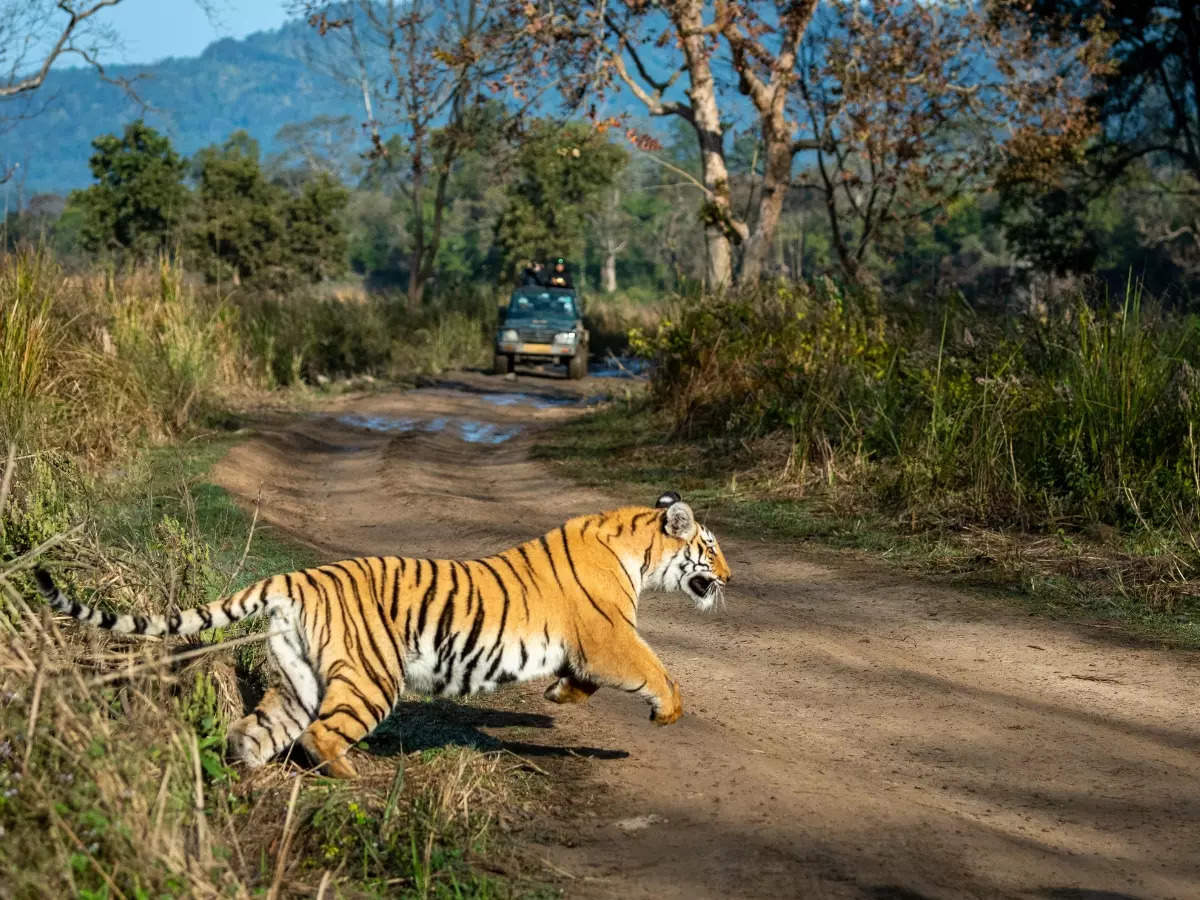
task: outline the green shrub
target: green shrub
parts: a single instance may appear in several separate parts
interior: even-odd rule
[[[483,315],[469,298],[456,304],[452,302],[410,310],[401,296],[384,294],[346,300],[325,298],[264,299],[250,304],[243,310],[242,325],[251,356],[258,361],[266,385],[275,386],[368,374],[379,378],[421,373],[436,374],[454,367],[483,364],[489,357],[495,318]]]
[[[1119,307],[1077,298],[1043,321],[976,314],[960,305],[947,305],[935,318],[881,305],[869,296],[845,296],[828,282],[682,303],[651,337],[637,336],[636,347],[657,362],[650,395],[684,435],[710,437],[727,444],[779,433],[789,438],[796,477],[845,478],[896,510],[988,524],[1051,527],[1099,522],[1135,527],[1197,518],[1200,483],[1196,435],[1200,414],[1200,322],[1150,309],[1133,286]]]

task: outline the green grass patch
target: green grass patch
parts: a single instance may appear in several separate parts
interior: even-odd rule
[[[143,454],[126,470],[105,480],[97,513],[103,538],[110,543],[132,547],[156,541],[156,530],[165,518],[182,523],[195,541],[204,544],[210,578],[206,583],[206,597],[216,599],[226,587],[233,591],[271,575],[323,563],[314,549],[300,545],[271,526],[257,521],[247,549],[254,514],[240,506],[226,490],[208,480],[208,472],[243,436],[226,432],[174,446],[153,448]]]

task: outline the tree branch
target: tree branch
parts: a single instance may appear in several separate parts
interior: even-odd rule
[[[70,42],[73,34],[80,24],[104,8],[118,5],[123,0],[99,0],[83,12],[76,12],[70,0],[59,0],[57,7],[70,16],[56,42],[47,54],[37,72],[30,76],[14,83],[0,86],[0,98],[10,97],[36,90],[43,84],[50,69],[54,63],[64,52],[76,52],[95,65],[87,53],[80,48],[73,47]]]
[[[628,40],[624,31],[610,15],[605,15],[605,23],[616,39],[619,49],[629,52],[641,78],[655,90],[660,98],[677,76],[673,76],[670,82],[659,82],[650,75],[641,60],[633,43]]]
[[[733,59],[734,68],[739,78],[739,86],[743,93],[747,94],[760,113],[769,109],[771,104],[771,93],[766,85],[752,69],[747,57],[748,52],[753,52],[748,40],[741,32],[740,28],[731,20],[722,32],[729,44]]]
[[[686,179],[687,184],[695,187],[702,191],[706,196],[711,198],[714,194],[702,182],[686,171],[648,152],[644,152],[644,155],[651,160]]]
[[[659,116],[672,115],[677,115],[689,122],[693,122],[692,110],[685,105],[675,102],[663,103],[661,99],[661,92],[651,94],[631,76],[620,54],[620,47],[615,51],[608,51],[615,69],[619,77],[634,94],[647,108],[651,115]]]
[[[805,151],[818,150],[822,150],[826,152],[833,152],[833,139],[828,136],[822,139],[799,139],[792,142],[792,150],[793,154]]]

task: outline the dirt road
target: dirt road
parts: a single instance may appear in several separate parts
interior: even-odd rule
[[[515,685],[493,704],[522,714],[480,717],[478,728],[529,753],[579,753],[584,780],[537,850],[556,870],[569,897],[1040,897],[1055,898],[1200,898],[1200,656],[1133,645],[1102,629],[1049,623],[989,600],[906,577],[883,564],[717,533],[735,573],[725,612],[700,614],[682,596],[648,596],[641,607],[640,630],[682,685],[686,717],[667,729],[653,727],[642,702],[605,690],[581,707],[559,707],[541,700],[542,685]],[[528,457],[541,427],[581,409],[569,401],[604,388],[592,378],[578,384],[526,375],[514,382],[466,374],[432,388],[343,399],[323,414],[272,423],[230,453],[217,469],[218,482],[245,499],[264,491],[263,518],[329,554],[482,555],[553,528],[568,516],[654,498],[609,495],[577,487]]]

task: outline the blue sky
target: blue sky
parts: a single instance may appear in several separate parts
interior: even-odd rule
[[[199,55],[208,44],[223,37],[241,37],[254,32],[279,27],[287,17],[282,0],[212,0],[216,22],[212,21],[193,0],[124,0],[120,4],[103,12],[104,21],[118,32],[124,46],[105,61],[112,63],[149,63],[170,56],[184,57]]]

